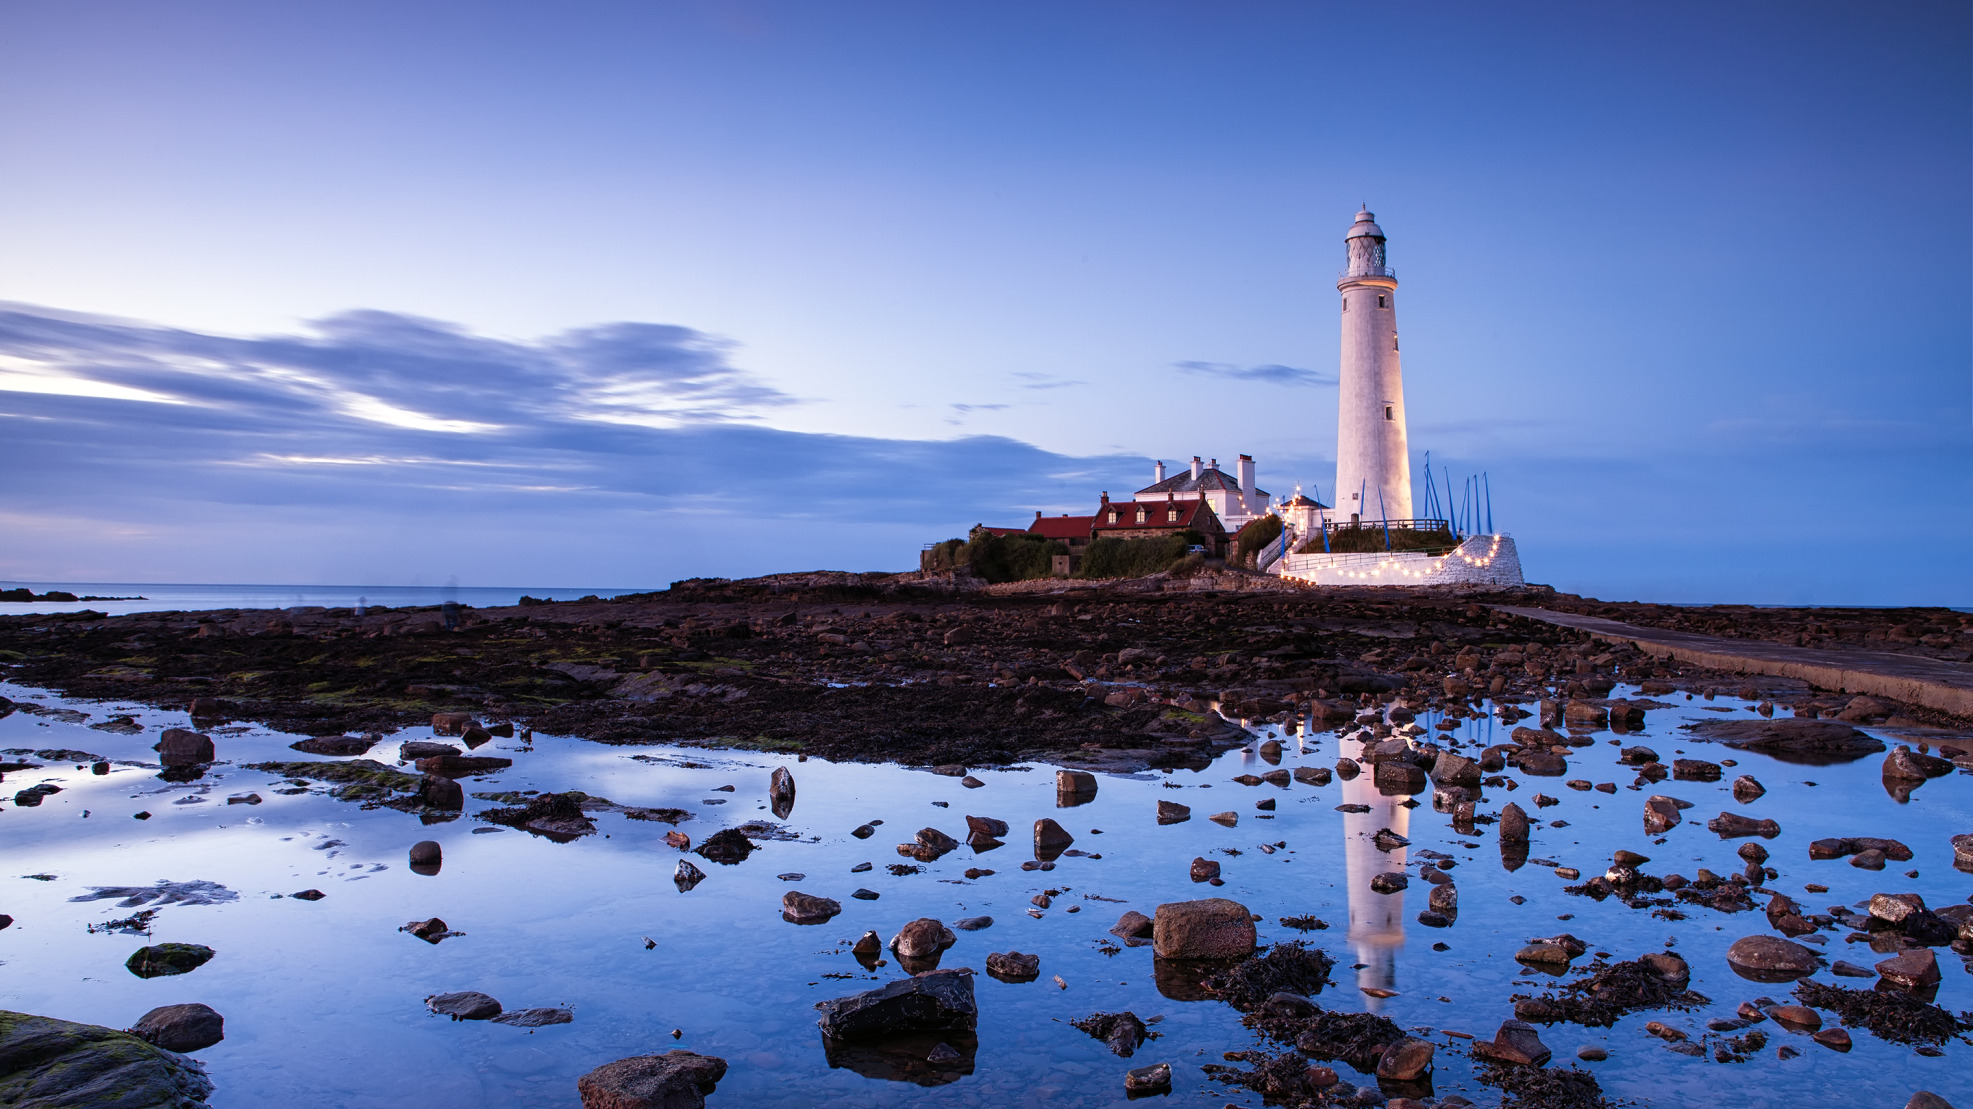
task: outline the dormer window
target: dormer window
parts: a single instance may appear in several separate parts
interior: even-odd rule
[[[1119,518],[1118,514],[1114,509],[1107,514],[1107,522],[1113,525],[1118,523]]]
[[[1141,525],[1147,522],[1147,514],[1145,510],[1141,508],[1137,510],[1136,518],[1136,522]]]

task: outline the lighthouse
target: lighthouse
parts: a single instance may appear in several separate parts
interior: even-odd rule
[[[1336,516],[1367,524],[1410,519],[1413,514],[1407,447],[1406,419],[1395,313],[1396,274],[1386,263],[1386,238],[1367,208],[1359,212],[1346,238],[1347,266],[1337,282],[1341,300],[1341,332],[1336,495]]]

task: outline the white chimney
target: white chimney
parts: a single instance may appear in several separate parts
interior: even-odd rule
[[[1193,456],[1190,473],[1193,480],[1199,479],[1202,473],[1202,462],[1200,456]]]
[[[1154,470],[1154,484],[1165,480],[1165,466],[1162,460],[1158,460],[1155,465]]]
[[[1249,513],[1254,513],[1258,502],[1254,460],[1250,455],[1241,454],[1237,466],[1237,475],[1243,500]]]

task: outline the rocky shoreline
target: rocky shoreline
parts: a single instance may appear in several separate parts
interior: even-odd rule
[[[1742,677],[1670,662],[1488,607],[1506,603],[1833,645],[1965,657],[1973,620],[1947,610],[1792,610],[1616,605],[1535,590],[1504,594],[1293,587],[1262,575],[1229,573],[1108,583],[1021,583],[1020,590],[917,574],[822,574],[682,582],[659,594],[511,607],[268,611],[0,616],[0,656],[8,679],[82,698],[129,699],[162,708],[189,708],[200,721],[249,720],[301,734],[386,733],[453,711],[611,744],[671,743],[760,749],[925,766],[998,765],[1039,757],[1102,769],[1196,766],[1245,738],[1221,716],[1281,722],[1304,711],[1348,720],[1369,697],[1398,694],[1425,706],[1606,696],[1614,680],[1644,683],[1646,692],[1732,693],[1773,703],[1780,712],[1881,723],[1962,727],[1967,723],[1930,710],[1815,690],[1799,680]]]

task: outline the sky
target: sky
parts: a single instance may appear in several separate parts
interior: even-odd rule
[[[1488,475],[1496,526],[1515,536],[1529,580],[1614,600],[1973,605],[1973,11],[1963,3],[1833,4],[832,3],[116,3],[9,0],[0,19],[0,580],[649,587],[690,576],[913,567],[924,542],[1092,505],[1150,483],[1152,462],[1255,455],[1262,489],[1332,496],[1342,238],[1360,204],[1377,213],[1396,270],[1413,463]]]

